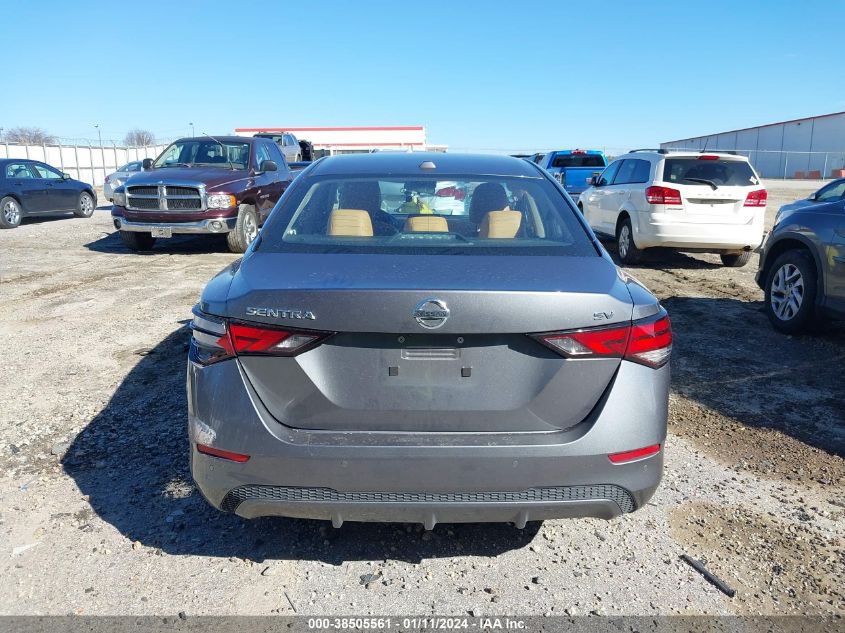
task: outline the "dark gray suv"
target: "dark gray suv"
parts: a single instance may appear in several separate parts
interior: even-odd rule
[[[526,521],[568,516],[611,517],[640,508],[651,497],[661,478],[667,417],[671,331],[667,314],[650,292],[615,266],[558,183],[536,165],[509,157],[408,153],[321,158],[295,179],[244,256],[209,282],[194,313],[187,382],[192,474],[204,496],[216,507],[246,517],[277,515],[345,521],[409,521],[431,528],[438,522],[502,521],[524,526]]]
[[[845,201],[838,199],[831,202],[808,205],[787,205],[778,212],[773,229],[765,241],[756,278],[757,283],[765,292],[765,305],[767,314],[773,326],[780,331],[792,334],[806,330],[817,318],[826,316],[840,318],[845,316]]]

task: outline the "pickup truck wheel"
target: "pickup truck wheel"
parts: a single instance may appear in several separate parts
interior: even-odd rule
[[[815,264],[807,253],[797,250],[790,250],[780,256],[771,267],[765,283],[765,309],[768,317],[775,329],[788,334],[796,334],[808,329],[814,324],[817,287],[817,274]]]
[[[76,208],[74,211],[74,216],[82,218],[90,218],[94,212],[95,206],[93,197],[88,192],[82,192],[79,197]]]
[[[302,160],[302,156],[301,154],[297,154],[294,159],[294,162],[301,162]]]
[[[746,265],[750,259],[751,255],[751,251],[744,251],[739,253],[724,253],[720,255],[721,260],[724,266],[729,267],[742,267]]]
[[[0,199],[0,229],[11,229],[19,226],[22,218],[22,213],[20,205],[14,198],[8,196]]]
[[[258,235],[258,221],[256,212],[253,206],[242,204],[240,206],[235,228],[227,234],[227,242],[229,250],[234,253],[243,253]]]
[[[148,251],[152,250],[156,240],[150,233],[129,231],[120,231],[120,237],[124,244],[132,251]]]
[[[642,259],[643,251],[637,248],[633,239],[633,232],[630,218],[626,217],[617,225],[616,236],[616,242],[618,257],[623,264],[636,264]]]

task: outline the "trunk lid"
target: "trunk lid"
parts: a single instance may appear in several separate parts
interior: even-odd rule
[[[589,415],[614,377],[620,359],[566,360],[525,334],[631,321],[632,299],[614,264],[600,257],[348,255],[255,253],[246,259],[232,282],[226,309],[229,318],[289,327],[336,332],[322,344],[295,357],[239,357],[246,377],[267,409],[280,422],[296,428],[351,431],[474,432],[549,431],[572,427]],[[448,309],[448,318],[436,329],[426,329],[415,318],[415,307],[429,298]]]

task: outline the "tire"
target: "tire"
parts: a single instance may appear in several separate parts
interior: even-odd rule
[[[256,212],[254,207],[250,205],[240,204],[237,220],[234,229],[227,234],[227,244],[230,251],[234,253],[244,253],[258,234],[258,221]]]
[[[19,226],[23,216],[23,212],[19,202],[11,196],[7,196],[0,199],[0,229],[12,229]]]
[[[301,162],[302,160],[302,156],[301,154],[297,154],[294,158],[294,162]]]
[[[120,231],[120,236],[124,244],[132,251],[148,251],[152,250],[156,240],[150,233],[142,232],[124,231]]]
[[[637,248],[634,242],[632,226],[630,218],[625,217],[617,224],[616,235],[616,244],[618,256],[620,260],[623,264],[636,264],[642,260],[643,250]]]
[[[577,207],[582,216],[583,216],[584,212],[583,205],[579,202],[577,205]]]
[[[775,329],[788,334],[795,334],[808,330],[815,321],[817,285],[818,276],[814,262],[806,252],[799,250],[793,250],[785,252],[775,260],[768,273],[765,286],[765,307],[767,316]]]
[[[751,251],[745,251],[738,253],[724,253],[719,255],[724,266],[729,267],[742,267],[747,264],[751,257]]]
[[[79,197],[76,208],[74,211],[74,216],[81,218],[90,218],[93,214],[95,207],[94,198],[87,192],[82,192]]]

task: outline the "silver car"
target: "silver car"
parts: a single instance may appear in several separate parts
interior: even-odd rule
[[[142,170],[142,161],[132,161],[121,167],[115,172],[106,176],[103,184],[104,197],[109,201],[113,201],[114,190],[121,186],[134,174]]]
[[[655,297],[613,263],[558,183],[533,163],[505,156],[380,153],[323,158],[306,169],[289,187],[247,253],[209,282],[194,312],[187,381],[192,474],[199,488],[212,506],[247,518],[274,515],[344,521],[400,521],[421,523],[430,530],[437,522],[525,522],[557,517],[590,516],[608,518],[641,508],[661,481],[666,426],[672,337],[668,316]],[[429,193],[450,200],[446,216],[425,203]]]

